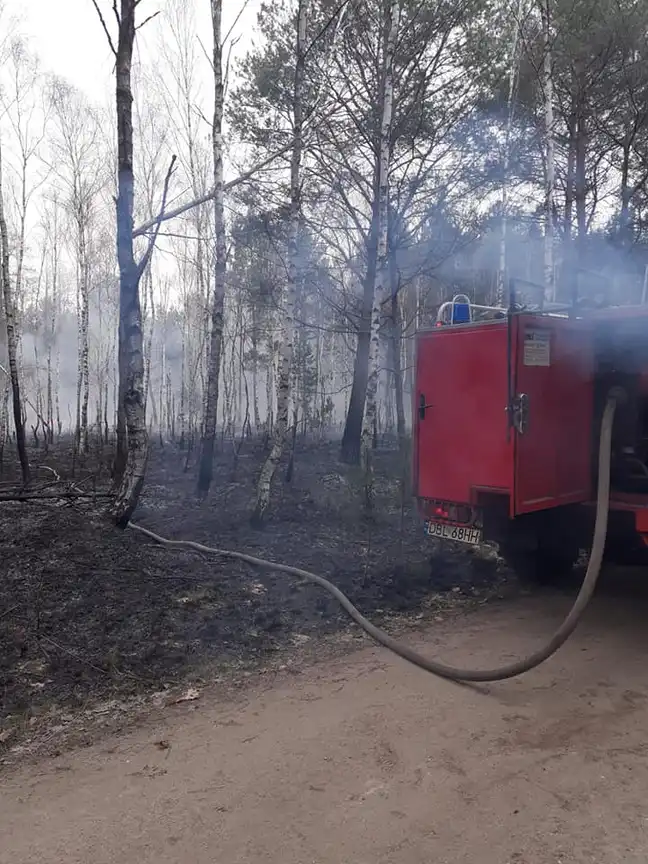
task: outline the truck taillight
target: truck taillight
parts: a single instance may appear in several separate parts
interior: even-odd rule
[[[461,525],[474,525],[481,521],[479,509],[467,504],[459,504],[440,500],[428,499],[419,499],[419,506],[422,514],[425,518],[440,521],[446,521],[450,524]]]

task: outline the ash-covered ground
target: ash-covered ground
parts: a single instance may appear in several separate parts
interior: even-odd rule
[[[21,502],[0,501],[0,735],[36,723],[55,707],[68,713],[98,702],[182,686],[199,676],[204,681],[233,669],[261,667],[320,639],[353,626],[332,598],[315,586],[301,583],[281,573],[262,573],[240,563],[159,547],[133,530],[116,530],[105,517],[105,500],[89,498],[72,501],[54,498]],[[232,445],[225,444],[218,455],[212,492],[204,503],[195,498],[195,466],[185,471],[186,455],[173,446],[153,447],[144,495],[134,521],[172,539],[190,539],[221,548],[238,550],[314,571],[331,579],[368,615],[389,629],[438,614],[440,607],[485,599],[502,580],[495,557],[472,554],[452,546],[434,546],[425,538],[410,499],[402,502],[399,453],[387,448],[376,451],[376,494],[374,514],[369,520],[363,512],[363,490],[358,470],[338,463],[338,443],[297,442],[293,480],[285,482],[285,464],[276,478],[271,513],[264,532],[254,531],[249,524],[257,475],[265,453],[260,442],[248,441],[236,459]],[[31,456],[39,486],[73,475],[69,444],[44,453],[32,450]],[[85,491],[109,489],[109,454],[94,455],[73,470],[76,484]],[[10,454],[5,454],[0,499],[17,485],[17,471]]]

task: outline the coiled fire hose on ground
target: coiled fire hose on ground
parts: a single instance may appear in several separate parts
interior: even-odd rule
[[[453,667],[425,656],[398,641],[366,619],[344,594],[328,580],[318,575],[296,567],[275,563],[243,553],[216,549],[191,541],[169,540],[139,525],[130,523],[130,527],[164,546],[174,548],[189,548],[203,553],[245,562],[255,567],[268,571],[278,571],[318,585],[334,597],[354,621],[374,640],[405,660],[438,677],[457,682],[494,682],[518,676],[538,666],[554,654],[566,641],[575,629],[594,592],[599,575],[605,546],[609,508],[612,427],[618,398],[611,393],[608,398],[602,418],[598,464],[598,483],[594,534],[586,575],[574,604],[560,626],[548,642],[527,657],[495,669],[468,669]]]

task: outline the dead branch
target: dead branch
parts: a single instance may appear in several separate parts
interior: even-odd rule
[[[138,280],[142,276],[150,260],[156,243],[160,228],[161,222],[164,216],[165,212],[170,182],[177,157],[173,153],[164,183],[160,211],[154,222],[155,226],[154,232],[149,238],[148,246],[138,266]]]
[[[45,465],[41,465],[37,467],[40,468],[38,469],[49,471],[53,474],[55,478],[55,482],[61,482],[61,478],[59,474],[54,469],[49,466]]]
[[[227,43],[234,29],[237,25],[247,6],[248,6],[249,0],[244,0],[233,22],[223,40],[223,45]]]
[[[107,38],[109,46],[115,56],[117,56],[117,52],[109,30],[98,4],[97,0],[91,0],[94,6],[105,34]],[[119,23],[119,18],[115,4],[113,7]]]
[[[135,27],[136,32],[153,19],[158,15],[160,14],[160,10],[157,10],[157,11],[151,14],[138,25]]]
[[[37,639],[50,645],[57,650],[68,655],[77,661],[86,665],[96,671],[107,676],[125,677],[140,681],[141,679],[133,673],[126,671],[121,671],[114,667],[109,671],[97,665],[82,655],[70,648],[57,642],[49,637],[41,634]]]
[[[186,203],[146,221],[133,231],[133,237],[145,235],[152,229],[164,222],[177,217],[194,208],[210,201],[214,198],[215,192],[213,187],[209,192]],[[269,164],[289,150],[292,146],[292,141],[279,150],[257,163],[237,177],[223,185],[223,191],[228,191],[245,182]]]

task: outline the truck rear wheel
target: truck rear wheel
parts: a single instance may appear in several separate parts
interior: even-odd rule
[[[580,549],[566,549],[562,550],[545,548],[539,546],[535,549],[525,549],[512,544],[504,544],[499,548],[500,555],[521,583],[527,585],[537,585],[557,587],[565,587],[575,584],[577,577],[575,566],[578,559]]]
[[[580,556],[581,546],[589,540],[588,526],[582,524],[581,510],[568,506],[520,516],[508,522],[500,535],[499,553],[522,584],[570,587],[577,585],[579,573],[575,566]]]

